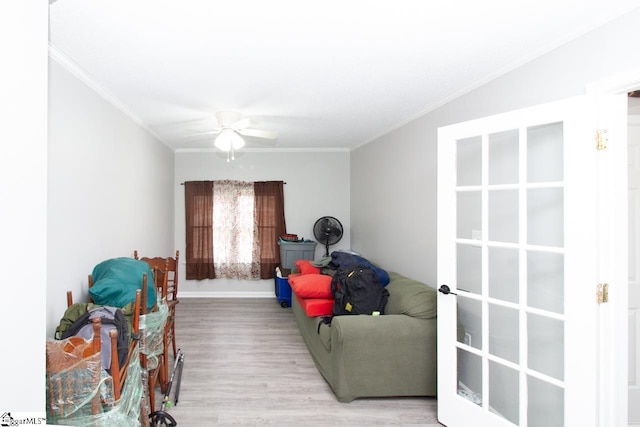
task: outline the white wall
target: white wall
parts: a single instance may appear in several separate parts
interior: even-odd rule
[[[612,74],[640,66],[640,56],[631,53],[634,42],[640,39],[640,8],[632,12],[473,91],[356,150],[351,153],[351,216],[353,249],[367,255],[389,269],[436,286],[436,241],[437,233],[436,208],[437,128],[446,125],[585,93],[585,85]]]
[[[143,130],[136,123],[55,61],[50,60],[49,87],[48,227],[47,294],[47,336],[52,336],[66,307],[66,290],[72,290],[75,301],[87,301],[87,278],[95,265],[104,260],[115,257],[131,257],[135,249],[148,256],[168,256],[174,252],[173,151]]]
[[[44,329],[45,315],[46,265],[47,135],[47,76],[48,2],[16,0],[0,2],[0,51],[3,55],[0,70],[0,130],[3,152],[0,158],[0,197],[2,201],[0,258],[2,267],[3,304],[0,310],[0,321],[3,326],[0,372],[0,415],[9,410],[18,418],[19,414],[30,412],[33,417],[43,416],[45,399],[43,383],[45,376]]]
[[[221,180],[226,179],[248,181],[285,181],[284,191],[287,232],[296,234],[301,238],[314,240],[312,228],[316,220],[322,216],[328,215],[333,216],[340,220],[344,228],[344,235],[340,242],[330,248],[330,250],[350,248],[350,222],[349,151],[301,152],[284,152],[244,152],[232,162],[226,162],[226,157],[214,152],[177,152],[175,163],[175,242],[181,254],[185,254],[184,186],[180,184],[186,181],[203,180]],[[183,297],[194,296],[251,296],[274,297],[274,280],[245,281],[220,279],[198,281],[185,279],[185,267],[181,262],[180,275],[180,293]],[[324,248],[319,245],[316,248],[316,257],[324,256]]]

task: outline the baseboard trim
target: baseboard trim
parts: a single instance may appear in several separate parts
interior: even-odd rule
[[[179,298],[276,298],[274,292],[179,292]]]

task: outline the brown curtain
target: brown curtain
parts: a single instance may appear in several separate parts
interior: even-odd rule
[[[215,278],[215,270],[213,260],[213,181],[194,181],[185,183],[185,205],[186,227],[186,279],[194,279],[198,280]]]
[[[278,242],[279,237],[286,232],[286,226],[284,212],[284,196],[283,187],[284,183],[281,181],[270,181],[266,182],[254,182],[255,204],[255,212],[258,229],[260,246],[260,258],[261,270],[260,275],[261,279],[275,278],[275,269],[280,263],[280,252]]]

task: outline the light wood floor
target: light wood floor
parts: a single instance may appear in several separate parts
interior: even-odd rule
[[[177,307],[176,322],[177,345],[184,351],[185,359],[178,403],[165,410],[176,419],[178,427],[232,425],[257,426],[262,425],[285,426],[333,426],[408,425],[438,427],[436,398],[391,398],[357,399],[350,403],[340,403],[316,368],[297,329],[291,308],[281,308],[275,299],[182,299]],[[156,410],[160,408],[162,396],[158,389]],[[173,403],[176,387],[175,382],[169,396]],[[173,360],[168,373],[173,371]]]

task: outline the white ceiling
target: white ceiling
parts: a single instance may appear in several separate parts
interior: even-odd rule
[[[247,138],[248,147],[305,148],[356,148],[472,89],[640,5],[640,0],[413,0],[328,0],[315,2],[295,0],[171,0],[110,0],[106,1],[52,0],[50,7],[50,41],[56,58],[68,59],[77,72],[161,140],[175,149],[212,147],[212,140],[195,142],[188,136],[216,128],[215,111],[233,109],[252,119],[252,127],[278,132],[276,145],[257,144],[260,140]]]

